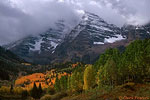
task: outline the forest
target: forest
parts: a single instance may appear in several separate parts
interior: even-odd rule
[[[150,58],[150,39],[147,39],[143,40],[136,40],[130,43],[125,49],[126,50],[121,51],[115,48],[113,48],[107,49],[93,65],[80,63],[74,64],[69,63],[68,65],[66,64],[67,67],[63,68],[57,68],[52,72],[54,73],[43,73],[46,75],[41,78],[45,78],[46,80],[38,81],[29,81],[28,85],[29,84],[32,83],[32,88],[28,88],[28,90],[24,85],[16,86],[13,84],[9,87],[4,86],[0,86],[0,98],[8,98],[12,97],[13,94],[18,95],[15,97],[13,97],[13,100],[17,99],[18,100],[35,100],[33,99],[42,100],[97,100],[121,100],[130,99],[127,97],[133,97],[135,100],[135,96],[138,98],[144,98],[144,100],[148,99],[149,100],[150,94]],[[47,87],[42,87],[42,82],[47,84]],[[53,80],[52,84],[48,84]],[[25,85],[25,82],[21,83]],[[45,81],[48,80],[48,79],[51,81]],[[19,80],[19,78],[15,80]]]

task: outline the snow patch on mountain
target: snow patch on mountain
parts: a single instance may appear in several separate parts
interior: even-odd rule
[[[93,42],[93,44],[98,45],[108,43],[112,43],[126,39],[127,38],[125,38],[121,35],[115,35],[115,37],[106,38],[105,37],[104,42]]]
[[[40,51],[41,47],[41,43],[43,42],[41,38],[40,40],[36,41],[34,45],[32,46],[35,48],[30,48],[31,51]]]
[[[104,42],[107,43],[112,43],[126,39],[127,38],[125,38],[121,35],[115,35],[116,37],[105,38]]]
[[[51,45],[53,48],[54,50],[56,48],[58,44],[52,41],[51,40]]]
[[[104,42],[95,42],[92,44],[97,45],[104,44]]]

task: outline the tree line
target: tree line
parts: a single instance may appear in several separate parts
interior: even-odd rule
[[[55,90],[59,92],[60,91],[66,91],[66,90],[82,92],[83,91],[89,90],[96,87],[110,86],[114,87],[118,85],[124,84],[129,82],[142,83],[148,82],[149,79],[150,81],[150,40],[148,39],[144,39],[146,40],[136,40],[128,45],[125,50],[121,52],[117,49],[116,48],[114,49],[111,48],[105,51],[105,53],[101,54],[99,59],[96,61],[94,65],[81,65],[75,68],[75,69],[71,74],[71,75],[61,77],[60,80],[57,76],[54,86]]]

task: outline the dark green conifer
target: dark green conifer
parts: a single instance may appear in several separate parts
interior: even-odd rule
[[[35,99],[39,98],[38,95],[38,89],[35,82],[34,83],[33,87],[30,92],[31,96]]]
[[[39,99],[41,97],[43,92],[42,87],[40,82],[39,86],[38,91],[39,96],[38,94]]]

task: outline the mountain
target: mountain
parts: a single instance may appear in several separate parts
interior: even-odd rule
[[[130,40],[141,39],[150,38],[150,24],[145,24],[147,25],[138,26],[140,25],[135,26],[131,25],[125,25],[120,29],[122,29],[122,33],[123,31],[125,35],[126,33],[127,38]]]
[[[19,70],[21,63],[26,62],[22,59],[21,59],[16,55],[10,51],[5,49],[1,47],[0,48],[0,80],[9,80],[10,79],[10,75],[11,77],[16,75],[19,71]]]
[[[65,41],[60,45],[56,48],[56,51],[54,56],[53,57],[55,58],[54,62],[59,62],[70,61],[74,62],[81,61],[85,63],[93,63],[99,55],[101,53],[108,47],[110,47],[109,44],[112,44],[118,41],[122,41],[126,40],[126,36],[122,34],[122,32],[120,28],[112,24],[109,24],[97,15],[87,12],[86,12],[82,18],[82,19],[79,24],[75,27],[65,39]]]
[[[50,54],[54,53],[57,46],[58,45],[62,43],[67,33],[69,33],[70,30],[69,26],[67,26],[64,20],[59,20],[59,21],[55,23],[55,28],[50,28],[46,31],[38,35],[34,36],[29,36],[25,38],[10,44],[6,45],[5,47],[13,52],[19,56],[30,62],[39,63],[43,64],[46,63],[50,62],[49,55],[50,57]]]
[[[6,60],[11,61],[17,63],[26,62],[22,59],[21,59],[16,55],[10,51],[5,49],[0,46],[0,59],[8,59]]]
[[[112,24],[109,24],[97,15],[96,15],[92,13],[86,12],[83,16],[81,21],[80,22],[71,32],[68,36],[68,40],[72,41],[76,38],[81,35],[86,36],[90,39],[92,44],[97,44],[112,43],[116,41],[118,41],[126,38],[122,36],[120,28]]]
[[[78,61],[86,63],[93,63],[99,56],[102,53],[107,49],[110,48],[118,48],[121,50],[132,41],[136,39],[140,39],[149,38],[150,36],[150,25],[148,24],[144,26],[139,26],[125,25],[121,28],[118,27],[112,24],[108,23],[97,15],[92,13],[86,12],[85,12],[78,25],[77,25],[73,28],[69,27],[64,20],[59,20],[59,21],[55,23],[56,27],[57,28],[50,28],[46,31],[36,36],[30,36],[10,44],[6,45],[5,47],[13,52],[19,56],[30,62],[36,63],[39,64],[45,64],[63,62],[67,62],[69,61],[74,62],[78,62]]]

